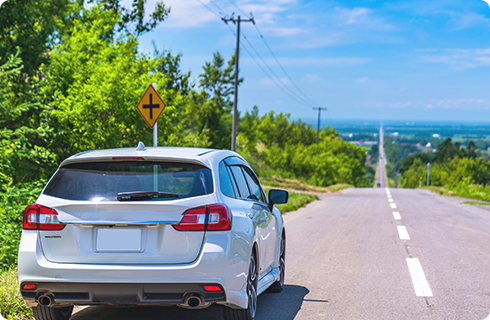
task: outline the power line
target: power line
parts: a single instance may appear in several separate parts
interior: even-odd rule
[[[246,16],[247,14],[239,7],[231,0],[227,0],[236,8],[243,14]]]
[[[277,76],[277,75],[261,56],[252,44],[248,39],[242,31],[243,37],[258,57],[270,72],[278,81],[279,83],[283,85],[283,87],[291,93],[297,100],[301,101],[300,105],[301,104],[311,104],[310,102],[301,97],[300,97],[287,86],[281,78]]]
[[[301,105],[318,105],[310,99],[302,92],[289,75],[279,61],[268,44],[258,28],[254,23],[257,31],[267,47],[269,51],[290,82],[303,97],[300,96],[295,92],[278,76],[257,51],[253,45],[245,35],[241,35],[253,51],[263,64],[265,69],[245,45],[243,47],[248,54],[262,71],[273,83],[277,87],[290,98]],[[232,17],[228,19],[228,18],[219,17],[215,12],[199,0],[196,0],[208,10],[225,22],[226,19],[235,23],[236,19]],[[209,2],[222,13],[223,9],[212,0]],[[232,1],[228,0],[229,2],[241,12],[246,15],[245,12]],[[228,27],[234,36],[236,35],[232,28],[227,24]],[[269,72],[266,72],[268,68]]]
[[[263,35],[256,24],[253,25],[256,29],[260,37],[263,41],[272,56],[283,72],[291,83],[296,89],[306,100],[309,104],[318,105],[317,103],[316,103],[312,100],[300,89],[289,75],[278,59],[274,53]],[[232,0],[228,0],[232,5],[245,15],[247,14],[233,1]]]
[[[220,14],[223,14],[221,13],[225,11],[223,10],[212,0],[210,0],[210,3],[214,5],[219,11]]]
[[[214,11],[201,1],[199,0],[195,0],[198,2],[209,11],[219,18],[220,20],[221,18],[218,14],[214,13],[216,12]]]
[[[281,86],[277,83],[277,80],[272,77],[268,72],[256,59],[246,46],[242,46],[248,54],[257,65],[262,71],[272,82],[277,87],[285,94],[295,101],[301,105],[305,105],[303,101],[299,100],[294,96],[293,96]]]
[[[260,37],[263,41],[266,46],[276,62],[289,80],[300,94],[307,99],[310,103],[314,105],[319,105],[316,103],[312,100],[299,88],[286,71],[285,69],[279,61],[262,34],[258,28],[256,24],[255,27]]]

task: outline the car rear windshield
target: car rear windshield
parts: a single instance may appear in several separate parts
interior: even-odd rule
[[[74,200],[113,201],[117,200],[118,193],[145,192],[162,193],[169,194],[164,197],[155,197],[154,200],[166,200],[178,198],[185,198],[199,196],[213,193],[213,186],[211,170],[197,164],[142,161],[106,162],[78,163],[63,166],[58,170],[44,190],[44,194],[59,198]]]

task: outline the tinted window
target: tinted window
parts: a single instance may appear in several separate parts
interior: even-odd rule
[[[60,198],[74,200],[87,200],[110,201],[117,200],[117,194],[122,192],[143,191],[153,191],[173,193],[178,194],[178,198],[185,198],[213,193],[213,186],[211,170],[199,165],[191,164],[142,161],[125,161],[123,162],[102,162],[70,164],[59,169],[46,188],[44,194]]]
[[[243,172],[240,166],[231,166],[230,168],[232,172],[236,182],[237,183],[241,199],[242,198],[249,198],[250,194]]]
[[[232,197],[236,197],[235,194],[234,188],[233,188],[231,179],[227,169],[227,167],[223,161],[219,163],[219,170],[220,188],[222,193],[227,196]]]
[[[244,168],[244,173],[250,190],[252,195],[251,197],[255,200],[257,200],[265,203],[265,199],[262,192],[260,187],[252,176],[252,173],[248,172],[248,170]]]

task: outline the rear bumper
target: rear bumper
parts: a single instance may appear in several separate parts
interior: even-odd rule
[[[223,290],[223,297],[208,296],[216,302],[221,303],[234,307],[245,308],[249,305],[246,292],[246,283],[250,252],[235,252],[231,255],[229,246],[231,234],[209,234],[197,260],[189,264],[173,265],[130,265],[108,264],[103,265],[56,263],[47,260],[44,256],[36,232],[28,232],[24,231],[21,239],[18,262],[19,282],[21,286],[26,283],[39,284],[35,291],[21,290],[26,303],[37,305],[36,298],[41,289],[54,294],[59,303],[79,305],[98,304],[135,305],[143,304],[152,305],[176,305],[182,303],[182,295],[190,290],[194,292],[201,292],[200,286],[211,284],[219,285]],[[209,293],[202,292],[203,296]]]
[[[181,283],[95,283],[39,282],[40,283],[29,282],[37,285],[35,290],[27,290],[21,289],[22,296],[28,306],[36,306],[38,298],[43,295],[49,295],[53,300],[52,306],[77,305],[176,305],[185,303],[185,298],[190,295],[198,295],[202,297],[206,304],[216,302],[226,302],[225,292],[220,285],[211,283],[206,285],[219,286],[222,290],[218,292],[207,292],[203,284]]]

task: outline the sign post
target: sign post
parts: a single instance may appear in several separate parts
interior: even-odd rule
[[[158,118],[153,129],[153,141],[154,147],[157,147],[158,145]],[[156,92],[157,90],[157,83],[154,83],[152,84]]]
[[[157,84],[153,83],[152,85],[149,85],[145,92],[138,103],[136,107],[138,111],[141,115],[150,128],[153,129],[153,146],[156,147],[158,146],[158,120],[166,106],[165,102],[163,100],[160,96],[157,91]],[[153,167],[153,190],[158,192],[158,165],[155,164]]]
[[[166,106],[165,103],[156,90],[158,84],[154,83],[151,85],[149,85],[145,92],[138,103],[136,107],[138,111],[141,115],[150,128],[153,129],[153,142],[155,148],[158,144],[158,126],[157,122],[162,113]]]

